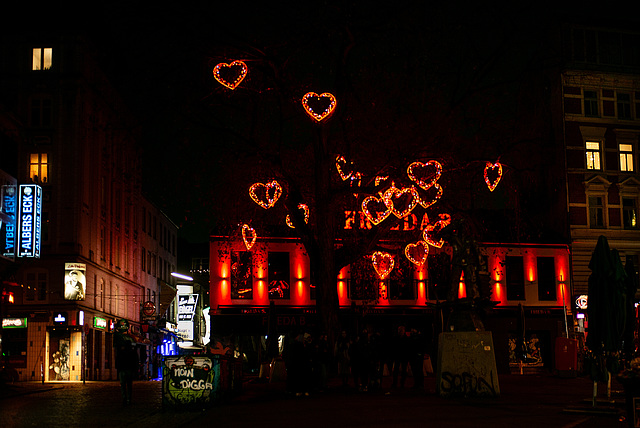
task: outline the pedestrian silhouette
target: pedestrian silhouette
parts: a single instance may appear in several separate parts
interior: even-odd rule
[[[122,396],[122,404],[127,405],[131,404],[133,379],[138,369],[138,356],[137,352],[133,347],[130,341],[123,341],[119,346],[116,354],[115,365],[120,383]]]

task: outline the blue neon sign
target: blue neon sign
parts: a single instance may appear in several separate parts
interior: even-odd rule
[[[42,188],[36,184],[19,185],[18,224],[18,233],[17,237],[18,243],[18,257],[40,257],[41,237]]]
[[[2,238],[4,238],[4,244],[0,249],[2,256],[10,258],[14,258],[15,252],[16,224],[15,220],[16,214],[16,200],[17,198],[15,185],[4,185],[2,188],[2,198],[1,202],[2,210],[2,220],[0,223],[0,243]]]

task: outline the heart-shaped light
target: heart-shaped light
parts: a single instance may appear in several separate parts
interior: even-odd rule
[[[415,208],[420,198],[416,189],[412,186],[402,189],[398,189],[393,183],[392,186],[384,192],[383,199],[385,203],[396,217],[401,219],[409,215],[411,211]],[[396,207],[398,206],[402,207],[399,209]]]
[[[388,217],[391,213],[391,209],[388,207],[383,198],[378,198],[374,196],[369,196],[364,199],[361,205],[364,214],[370,222],[374,225],[378,225]]]
[[[306,112],[310,117],[319,122],[330,116],[333,112],[337,103],[336,99],[331,93],[323,93],[319,95],[314,92],[309,92],[303,96],[302,101],[303,106]]]
[[[262,183],[256,183],[251,186],[249,190],[250,197],[260,206],[266,209],[270,208],[275,205],[282,193],[282,188],[277,181],[274,180],[269,183],[264,184]]]
[[[302,210],[304,214],[304,220],[308,225],[309,217],[309,209],[307,205],[305,204],[298,204],[298,209]],[[295,227],[292,222],[289,214],[286,217],[286,224],[291,228],[295,229]]]
[[[405,248],[405,255],[409,261],[417,266],[422,266],[426,262],[429,251],[428,244],[424,241],[419,241],[416,243],[409,243]]]
[[[242,81],[247,76],[248,68],[244,62],[239,60],[236,60],[229,64],[225,63],[219,63],[214,67],[213,74],[215,79],[224,86],[232,90],[234,90]]]
[[[347,162],[345,158],[341,155],[336,156],[336,168],[339,174],[340,178],[344,181],[345,181],[350,178],[353,172],[353,168],[348,171],[347,170]],[[349,166],[352,166],[352,163],[349,163]]]
[[[432,189],[430,193],[435,193],[428,199],[422,196],[419,196],[418,203],[425,209],[431,206],[437,202],[442,196],[443,192],[443,188],[438,184],[434,183],[431,188]]]
[[[424,190],[428,190],[440,179],[442,172],[442,166],[438,161],[430,160],[426,164],[421,162],[414,162],[409,165],[407,169],[407,173],[408,177]]]
[[[372,260],[373,266],[381,280],[386,279],[394,267],[394,259],[392,255],[386,252],[376,251],[372,256]]]
[[[488,187],[491,192],[496,188],[501,179],[502,173],[502,166],[500,162],[496,161],[495,163],[487,162],[484,169],[484,180]]]
[[[257,237],[255,230],[246,224],[245,223],[242,227],[242,237],[248,252],[251,248],[252,248],[256,241]]]
[[[427,225],[423,232],[423,240],[429,244],[437,248],[441,248],[444,244],[444,240],[442,239],[435,241],[433,237],[445,227],[451,223],[451,216],[448,214],[439,214],[440,219],[436,223]]]

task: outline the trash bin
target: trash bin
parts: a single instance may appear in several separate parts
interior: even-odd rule
[[[556,337],[555,356],[555,367],[559,377],[577,377],[578,351],[578,340],[562,337]]]
[[[198,410],[207,408],[221,396],[221,366],[219,356],[208,356],[182,355],[180,356],[164,356],[162,363],[162,404],[164,408],[168,406],[184,410]]]

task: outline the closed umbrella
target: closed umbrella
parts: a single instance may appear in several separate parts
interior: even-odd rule
[[[619,363],[617,355],[622,349],[622,340],[626,319],[626,294],[625,283],[626,273],[623,267],[617,250],[611,250],[606,237],[600,235],[589,264],[591,272],[588,282],[588,289],[589,299],[588,310],[589,324],[586,344],[591,352],[591,359],[592,367],[591,374],[594,381],[594,389],[593,402],[595,406],[598,379],[610,381],[609,371],[616,371]]]

